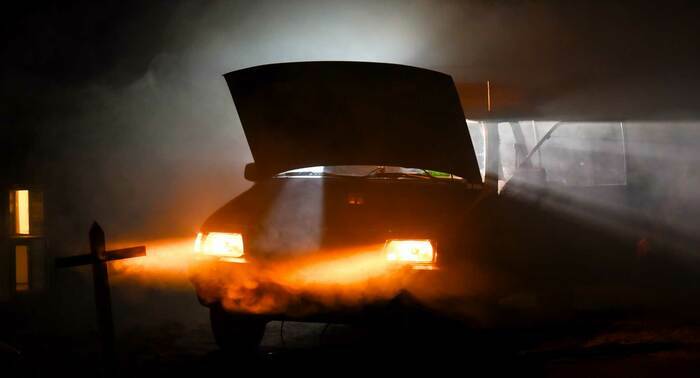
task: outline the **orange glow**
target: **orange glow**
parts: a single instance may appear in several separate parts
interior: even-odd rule
[[[25,291],[29,289],[29,260],[28,249],[26,245],[17,245],[15,248],[15,275],[16,291]]]
[[[242,235],[239,233],[231,233],[211,232],[204,236],[200,233],[199,233],[195,242],[195,252],[199,252],[207,255],[238,258],[243,256],[244,252],[244,248]]]
[[[434,259],[434,249],[430,241],[431,240],[390,240],[385,244],[386,259],[390,261],[417,263],[431,263]]]
[[[347,285],[365,281],[386,275],[390,266],[381,254],[381,245],[364,249],[342,252],[328,256],[302,260],[285,267],[285,271],[278,277],[287,284],[295,286],[316,285]]]
[[[16,190],[15,193],[15,230],[16,234],[24,235],[28,235],[30,233],[29,216],[29,194],[28,190]]]
[[[413,273],[414,264],[398,264],[387,259],[386,247],[390,243],[343,249],[311,251],[307,254],[302,253],[283,259],[248,262],[242,257],[219,257],[215,259],[206,259],[204,253],[193,252],[193,237],[150,241],[131,241],[108,246],[108,250],[146,244],[147,256],[114,261],[109,264],[116,285],[140,285],[162,287],[171,290],[192,291],[191,279],[195,280],[198,294],[206,300],[219,301],[229,310],[262,313],[286,312],[295,315],[310,313],[322,306],[334,307],[354,306],[378,300],[391,299],[403,290],[418,289],[428,291],[434,290],[434,285],[417,280]],[[200,235],[195,242],[201,250],[205,244],[205,235]],[[415,242],[420,246],[428,240],[401,241],[395,245],[403,245],[407,242]],[[418,257],[427,253],[424,246],[419,248]],[[311,302],[302,302],[299,298],[307,298]]]
[[[298,256],[289,260],[266,264],[230,265],[239,268],[224,274],[211,270],[201,276],[203,280],[200,284],[200,293],[207,297],[209,292],[213,299],[221,298],[223,306],[233,311],[247,311],[256,313],[277,312],[283,311],[293,315],[302,315],[306,312],[314,312],[315,304],[298,307],[300,298],[308,298],[318,305],[333,307],[338,306],[353,306],[372,301],[391,298],[406,288],[410,271],[387,261],[383,253],[383,245],[379,244],[358,248],[329,251],[321,251],[305,256]]]
[[[194,256],[192,250],[192,242],[191,238],[180,238],[145,241],[131,241],[108,245],[108,249],[115,249],[141,245],[146,245],[146,256],[120,260],[116,260],[110,263],[110,268],[113,272],[115,281],[123,281],[134,280],[150,284],[181,287],[190,287],[187,277],[188,269]]]
[[[436,299],[468,295],[481,295],[494,287],[495,272],[486,273],[475,265],[466,262],[438,272],[418,272],[414,269],[432,270],[438,249],[428,240],[390,240],[384,243],[351,248],[328,250],[310,250],[272,259],[233,257],[213,257],[193,251],[193,237],[146,240],[129,240],[107,245],[107,250],[144,245],[148,251],[146,256],[109,262],[110,280],[117,290],[130,290],[140,287],[154,287],[169,291],[179,291],[194,296],[193,287],[204,302],[219,301],[227,310],[266,314],[286,314],[290,316],[302,316],[333,309],[341,310],[390,299],[403,292],[407,292],[426,305],[442,307],[444,303]],[[397,253],[395,260],[388,260],[388,251],[395,249],[402,250],[407,247],[410,252]],[[399,256],[429,262],[425,263],[397,263]],[[449,308],[445,311],[466,311],[471,316],[480,316],[470,308]],[[204,234],[194,243],[203,249]],[[139,291],[132,291],[130,298],[141,295]]]
[[[197,234],[194,244],[194,251],[198,253],[201,252],[201,248],[203,236],[203,235],[201,232]]]

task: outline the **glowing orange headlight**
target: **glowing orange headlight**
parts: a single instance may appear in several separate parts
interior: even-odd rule
[[[201,233],[198,234],[194,246],[195,252],[213,256],[238,258],[244,255],[243,239],[241,233],[233,233],[211,232],[205,235]]]
[[[425,239],[421,240],[388,240],[385,245],[384,249],[386,253],[386,257],[388,261],[392,261],[412,263],[433,263],[435,256],[435,252],[432,244],[430,240]]]

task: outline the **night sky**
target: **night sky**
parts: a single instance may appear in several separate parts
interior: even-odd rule
[[[283,2],[122,2],[83,2],[23,5],[4,9],[2,53],[2,177],[9,182],[38,183],[50,194],[48,205],[56,234],[82,234],[91,220],[100,219],[119,236],[137,237],[154,233],[162,235],[192,232],[208,213],[249,185],[242,178],[242,168],[251,158],[222,74],[240,68],[273,62],[311,60],[361,60],[403,63],[451,73],[457,82],[480,82],[487,80],[521,89],[534,104],[533,115],[593,119],[697,119],[700,82],[698,33],[700,12],[693,2],[580,1],[574,4],[554,1],[458,2]]]

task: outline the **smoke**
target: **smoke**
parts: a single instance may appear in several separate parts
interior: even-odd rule
[[[687,89],[698,79],[687,66],[695,62],[684,38],[673,38],[673,48],[664,42],[673,36],[690,35],[693,13],[674,3],[663,11],[677,16],[673,24],[665,25],[645,6],[630,7],[622,1],[603,8],[588,2],[569,7],[545,2],[523,2],[496,4],[485,2],[333,2],[317,1],[295,2],[266,1],[260,2],[222,2],[155,5],[146,9],[127,8],[120,12],[132,17],[117,18],[110,38],[94,46],[67,39],[65,50],[76,56],[57,55],[62,67],[77,67],[87,64],[85,81],[72,69],[74,80],[41,87],[42,105],[46,110],[33,154],[47,185],[50,231],[66,251],[82,248],[82,236],[92,220],[101,221],[110,239],[182,236],[193,232],[211,211],[250,185],[242,179],[243,166],[252,159],[222,74],[237,69],[265,63],[307,60],[351,60],[393,62],[437,69],[453,75],[457,81],[482,81],[486,79],[523,88],[537,98],[547,100],[539,108],[544,114],[595,117],[643,112],[640,117],[647,116],[654,97],[665,113],[687,110],[692,97]],[[109,61],[89,61],[84,53],[91,49],[110,52]],[[677,75],[657,74],[672,65]],[[119,50],[111,53],[109,44]]]
[[[233,263],[217,263],[210,259],[202,259],[194,254],[191,240],[162,240],[145,243],[149,252],[147,256],[128,260],[117,261],[111,266],[115,285],[134,284],[162,289],[191,291],[190,277],[195,278],[200,294],[206,302],[220,302],[231,311],[244,311],[256,313],[287,313],[301,315],[314,310],[313,304],[301,303],[303,297],[319,306],[324,305],[330,308],[337,306],[353,307],[379,300],[389,300],[405,288],[407,271],[387,262],[382,251],[383,245],[370,246],[334,251],[320,251],[310,256],[302,256],[272,263],[245,264]]]
[[[254,249],[262,251],[286,251],[291,254],[295,251],[314,250],[319,249],[321,245],[324,216],[324,190],[322,180],[310,180],[301,185],[282,185],[280,190],[276,193],[264,220],[260,220],[261,229],[263,233],[253,246]]]
[[[223,306],[232,311],[244,311],[258,313],[286,313],[290,315],[305,315],[324,309],[350,308],[380,300],[389,300],[403,288],[402,279],[407,272],[387,264],[380,245],[363,247],[350,250],[328,251],[308,257],[300,257],[282,262],[250,266],[211,266],[197,271],[199,290],[207,301],[216,301],[220,299]]]
[[[92,82],[85,85],[64,87],[50,96],[73,109],[47,121],[37,149],[44,157],[42,171],[51,193],[51,232],[63,242],[69,234],[66,250],[78,248],[85,227],[94,219],[100,220],[111,238],[144,238],[176,236],[192,233],[212,210],[249,186],[242,178],[242,167],[252,159],[222,74],[236,69],[258,64],[294,60],[337,59],[389,61],[406,61],[412,42],[404,39],[410,24],[398,15],[385,19],[391,9],[383,7],[379,15],[359,7],[311,3],[305,6],[286,3],[239,4],[222,2],[208,5],[180,4],[171,13],[161,33],[166,36],[162,44],[149,51],[151,57],[143,73],[128,83]],[[380,23],[385,26],[379,36],[372,28]],[[140,53],[138,39],[133,49]],[[117,58],[117,71],[123,62]]]
[[[153,240],[142,242],[129,242],[122,245],[115,245],[114,248],[142,245],[146,247],[147,252],[146,256],[122,260],[117,260],[111,263],[112,282],[118,285],[125,282],[161,289],[185,291],[190,292],[191,285],[187,279],[190,266],[193,260],[193,238],[178,238],[176,239]]]
[[[697,168],[700,158],[696,147],[700,141],[700,124],[696,121],[668,121],[666,122],[629,122],[630,177],[633,190],[630,196],[630,206],[639,211],[641,216],[649,220],[647,234],[655,235],[664,243],[695,256],[700,252],[700,242],[695,231],[700,225],[700,197],[695,189],[700,181],[700,172]]]
[[[114,264],[115,281],[156,287],[186,288],[192,236],[205,218],[221,205],[250,186],[241,174],[251,155],[222,74],[233,70],[265,63],[310,60],[347,60],[393,62],[435,69],[451,74],[459,82],[485,81],[521,87],[539,103],[534,111],[554,119],[680,119],[697,119],[697,75],[695,41],[687,36],[697,35],[697,11],[683,4],[661,9],[619,1],[602,8],[594,2],[561,5],[556,2],[456,2],[408,1],[396,2],[260,1],[166,4],[120,17],[92,44],[75,42],[48,27],[25,54],[13,54],[21,62],[2,76],[12,85],[4,92],[27,113],[18,127],[32,127],[29,166],[34,164],[45,185],[48,235],[57,254],[77,253],[86,248],[86,232],[92,220],[99,220],[107,234],[108,244],[147,244],[149,257]],[[628,122],[632,201],[623,207],[612,198],[588,198],[567,208],[585,212],[589,220],[597,220],[593,208],[615,209],[622,217],[611,226],[620,227],[641,213],[656,230],[661,223],[690,236],[698,226],[697,169],[697,123]],[[260,273],[259,282],[281,286],[286,299],[270,303],[245,302],[252,289],[249,281],[225,283],[230,306],[290,306],[288,294],[308,289],[325,304],[337,300],[315,281],[333,274],[341,262],[361,265],[354,257],[340,256],[329,261],[302,262],[279,271]],[[395,285],[366,286],[374,277],[363,276],[341,303],[388,297],[398,290]],[[482,270],[470,266],[454,279],[454,286],[478,293],[493,285]],[[24,66],[47,59],[41,73],[24,72]],[[147,296],[134,297],[135,289],[119,298],[145,304]],[[436,291],[449,296],[453,287],[435,287]],[[110,19],[114,6],[95,20]],[[78,12],[67,20],[91,19]],[[559,192],[570,206],[573,195]],[[66,75],[61,79],[52,78],[54,69]],[[26,28],[41,28],[41,19]],[[81,29],[75,39],[85,40]],[[287,224],[290,219],[270,220]]]
[[[697,255],[698,240],[694,231],[700,223],[700,199],[693,189],[699,178],[696,168],[700,156],[694,148],[700,140],[698,136],[698,123],[694,121],[627,121],[617,122],[560,123],[558,128],[531,159],[534,166],[543,168],[548,182],[527,186],[520,194],[530,201],[543,200],[538,191],[547,189],[552,195],[542,201],[553,210],[598,225],[611,232],[638,238],[653,238],[658,242],[676,250]],[[515,165],[512,146],[506,142],[502,149],[506,158],[503,162],[507,168]]]
[[[499,280],[498,275],[467,261],[449,267],[446,271],[418,271],[409,266],[386,261],[383,244],[332,250],[321,250],[309,255],[301,255],[282,260],[262,261],[255,263],[223,263],[199,257],[193,253],[191,239],[145,242],[149,256],[113,262],[111,269],[114,283],[119,290],[128,289],[130,293],[129,303],[142,303],[150,298],[133,296],[139,286],[174,292],[186,292],[192,296],[190,277],[197,287],[197,292],[205,302],[222,304],[228,311],[267,314],[282,314],[301,317],[321,312],[360,309],[364,306],[387,303],[401,294],[407,294],[424,305],[453,314],[467,315],[468,308],[445,307],[442,301],[458,298],[479,297],[491,292]]]

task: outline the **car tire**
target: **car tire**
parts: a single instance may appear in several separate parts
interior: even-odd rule
[[[216,342],[220,349],[227,352],[246,353],[252,353],[256,351],[264,334],[265,328],[267,321],[254,316],[230,313],[219,306],[214,306],[210,308],[210,320],[213,333]]]

